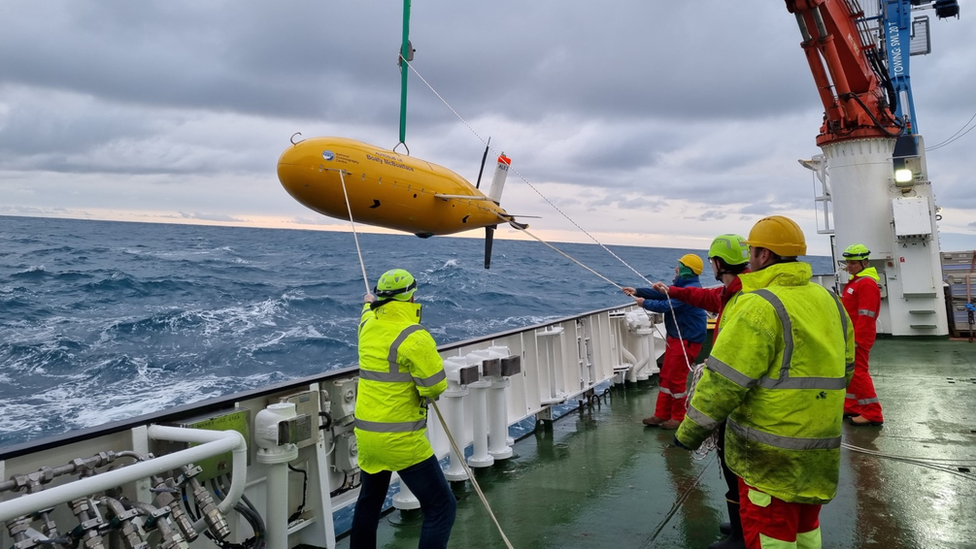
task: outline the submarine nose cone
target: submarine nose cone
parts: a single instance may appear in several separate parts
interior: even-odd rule
[[[307,181],[317,170],[318,160],[315,156],[314,151],[303,141],[286,149],[279,158],[277,168],[278,179],[287,192],[300,201],[301,189],[306,186]]]

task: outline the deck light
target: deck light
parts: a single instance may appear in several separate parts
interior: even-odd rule
[[[903,168],[895,170],[895,174],[894,175],[896,183],[904,183],[912,181],[914,176],[910,169]]]

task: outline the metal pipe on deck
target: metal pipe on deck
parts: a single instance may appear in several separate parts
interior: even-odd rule
[[[153,424],[147,431],[151,439],[199,443],[200,445],[117,469],[99,474],[0,503],[0,523],[76,499],[105,491],[138,480],[163,473],[188,464],[233,451],[233,463],[234,473],[231,488],[219,507],[222,512],[236,504],[244,490],[246,475],[247,446],[243,436],[236,431],[215,431],[158,426]]]

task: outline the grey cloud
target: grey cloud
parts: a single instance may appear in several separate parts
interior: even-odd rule
[[[243,8],[234,4],[181,2],[131,5],[117,0],[95,4],[63,2],[55,6],[19,1],[6,3],[0,53],[0,69],[7,81],[59,89],[67,88],[120,102],[211,109],[280,116],[321,116],[368,124],[391,119],[398,107],[396,52],[399,46],[400,12],[379,1],[336,4],[289,3]],[[687,118],[736,118],[796,108],[793,92],[816,97],[809,83],[797,78],[783,78],[787,90],[774,95],[753,93],[767,63],[782,67],[784,73],[807,78],[800,50],[772,46],[776,37],[797,41],[786,10],[764,12],[760,19],[775,19],[765,42],[735,32],[722,38],[726,48],[744,48],[733,58],[714,46],[706,22],[686,23],[708,17],[729,26],[762,24],[752,10],[704,11],[681,5],[637,3],[596,16],[589,10],[554,9],[553,5],[518,6],[518,11],[530,11],[513,21],[505,4],[482,8],[443,2],[413,10],[412,33],[418,56],[413,65],[444,95],[471,117],[487,112],[508,112],[514,119],[539,121],[553,113],[572,111],[617,118],[651,115]],[[414,126],[447,121],[454,116],[413,76],[412,112],[418,113]],[[682,44],[681,55],[662,55],[654,44]],[[546,32],[510,29],[540,21],[547,21]],[[716,77],[732,64],[738,75],[716,86]],[[645,40],[648,21],[656,21],[654,43]],[[19,55],[23,44],[33,44],[30,57]],[[36,41],[36,29],[44,27],[46,40]],[[498,39],[501,28],[509,28],[504,41]],[[736,63],[740,55],[751,63]]]
[[[698,215],[697,219],[701,221],[714,220],[722,220],[727,217],[727,213],[722,211],[714,210],[707,210]]]
[[[244,220],[228,215],[216,213],[183,212],[181,210],[180,216],[185,219],[190,219],[214,221],[237,222],[243,222]]]
[[[794,19],[779,3],[740,9],[704,9],[692,3],[623,1],[608,9],[580,8],[550,1],[523,3],[504,0],[489,4],[432,0],[414,5],[411,32],[417,55],[414,65],[474,129],[514,155],[517,169],[529,181],[573,185],[571,197],[549,197],[562,206],[654,211],[677,199],[701,205],[699,217],[761,215],[787,208],[813,208],[809,177],[793,160],[814,154],[822,108],[801,49]],[[397,133],[400,76],[395,63],[400,39],[400,6],[380,1],[244,4],[223,0],[211,2],[96,2],[6,0],[0,4],[0,168],[47,178],[49,173],[86,175],[86,197],[57,199],[81,205],[116,201],[134,208],[142,199],[192,213],[190,200],[235,195],[221,206],[261,211],[279,191],[273,167],[291,132],[344,135],[392,148]],[[913,58],[913,83],[922,128],[934,139],[951,136],[976,109],[972,86],[976,72],[966,24],[951,21],[932,30],[945,42],[931,57]],[[418,155],[475,179],[483,146],[413,73],[409,75],[408,143]],[[929,158],[941,205],[976,209],[971,185],[952,177],[970,172],[963,154],[976,138],[976,131]],[[202,183],[177,197],[165,189],[191,179]],[[136,176],[155,187],[149,193],[133,191],[129,183]],[[248,178],[262,192],[242,192],[237,179]],[[607,189],[587,196],[576,189]],[[291,210],[273,210],[275,214],[291,218]]]
[[[74,210],[69,211],[69,209],[57,207],[41,207],[0,205],[0,214],[26,216],[41,216],[39,217],[64,215],[68,213],[82,214],[87,216],[87,213]]]
[[[937,197],[937,203],[941,206],[946,207],[968,209],[976,208],[976,193],[974,190],[975,182],[969,180],[965,181],[958,181],[953,183],[940,185],[941,189]]]
[[[322,225],[333,224],[334,222],[324,217],[315,218],[301,217],[294,217],[290,219],[294,223],[304,225]]]

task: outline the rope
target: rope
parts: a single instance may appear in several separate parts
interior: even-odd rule
[[[463,459],[463,452],[461,452],[438,407],[436,401],[431,401],[443,428],[457,456],[461,458],[461,462],[471,481],[472,485],[486,508],[491,518],[498,529],[500,534],[508,549],[514,549],[501,527],[490,506],[467,463]],[[355,230],[355,224],[348,198],[342,170],[340,168],[339,172],[345,198],[350,221],[352,225],[356,245],[367,293],[370,293],[368,281],[366,274],[365,267]]]
[[[664,294],[667,298],[668,303],[671,314],[674,320],[675,328],[678,334],[679,341],[683,341],[680,330],[680,327],[677,322],[677,318],[673,308],[673,304],[666,288]],[[688,368],[689,372],[694,372],[694,368],[691,366],[687,351],[684,345],[682,345],[682,353],[685,360],[686,367]],[[690,393],[686,399],[685,407],[687,408],[690,402]]]
[[[443,428],[449,439],[451,446],[462,465],[470,480],[472,485],[485,507],[498,530],[505,544],[508,549],[515,549],[505,534],[500,524],[494,514],[484,494],[476,480],[473,473],[463,457],[463,452],[459,449],[458,445],[450,431],[436,401],[431,402]]]
[[[951,462],[954,460],[945,460],[930,458],[921,458],[917,457],[901,456],[863,448],[852,445],[848,443],[842,442],[840,446],[851,451],[867,454],[871,456],[885,458],[900,461],[927,468],[948,473],[972,481],[976,481],[976,475],[961,471],[959,467],[954,467],[945,462]],[[973,460],[955,460],[956,463],[968,463]]]
[[[624,288],[612,280],[601,274],[583,263],[527,230],[528,229],[517,229],[526,234],[555,251],[576,264],[592,273],[615,287],[619,289]],[[508,219],[497,212],[493,212],[499,218],[507,222]]]
[[[648,284],[652,284],[647,278],[628,263],[608,248],[557,206],[532,184],[516,169],[510,166],[509,170],[514,173],[556,211],[583,233]],[[490,147],[490,143],[480,136],[473,128],[443,96],[406,60],[401,57],[401,61],[409,67],[441,102],[460,120],[462,124],[494,154],[498,154]],[[526,229],[519,229],[523,232],[619,289],[623,288],[618,284],[540,238],[531,233]],[[688,371],[694,371],[691,365],[686,348],[682,344],[682,352]],[[677,319],[669,296],[668,303],[673,318]],[[678,332],[678,339],[683,341],[676,320],[675,325]],[[509,219],[495,212],[498,217],[506,221]],[[686,401],[686,408],[690,399],[690,397]]]
[[[359,260],[361,266],[364,283],[367,294],[371,293],[362,254],[358,240],[358,236],[355,223],[353,217],[344,179],[344,173],[342,169],[338,169],[339,173],[348,213],[354,236],[355,243]]]
[[[719,431],[717,429],[712,432],[692,454],[693,458],[698,461],[705,459],[712,451],[718,448]],[[705,363],[695,365],[692,371],[692,378],[687,389],[686,410],[688,409],[698,382],[703,374]]]
[[[591,234],[583,228],[571,218],[543,194],[523,176],[517,169],[510,166],[509,171],[513,173],[541,197],[547,203],[578,229],[602,248],[646,282],[651,283],[642,274],[608,248]],[[404,60],[403,62],[410,68],[442,103],[449,108],[462,123],[470,130],[473,135],[484,144],[494,155],[498,154],[495,149],[491,148],[489,142],[480,136],[471,126],[433,87],[410,63]]]
[[[648,284],[652,284],[648,279],[582,227],[550,200],[533,185],[516,169],[510,166],[509,170],[514,173],[554,209],[583,233]],[[491,150],[493,154],[498,154],[490,146],[489,142],[482,138],[446,99],[407,61],[401,58],[402,62],[406,64],[442,103],[485,145],[487,150]],[[573,262],[601,278],[617,288],[622,290],[621,286],[531,233],[525,229],[520,229],[533,238],[551,248]],[[693,371],[687,353],[687,349],[682,349],[687,369]],[[674,314],[673,306],[669,297],[668,302],[673,318]],[[496,212],[497,216],[505,220],[509,220]]]

